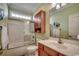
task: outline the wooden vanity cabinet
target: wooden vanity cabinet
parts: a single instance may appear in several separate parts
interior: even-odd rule
[[[58,52],[56,52],[56,51],[45,46],[44,45],[44,50],[48,55],[49,56],[58,56]]]
[[[34,17],[34,22],[35,32],[40,33],[45,33],[45,27],[46,15],[45,11],[42,10],[38,12]]]
[[[62,54],[46,46],[40,43],[38,43],[38,56],[64,56],[64,54]]]
[[[43,45],[39,43],[38,44],[38,55],[41,56],[47,56],[47,55],[44,51],[44,45]]]
[[[59,53],[59,56],[66,56],[63,54]]]

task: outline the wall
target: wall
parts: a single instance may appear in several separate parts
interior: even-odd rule
[[[27,21],[20,20],[10,19],[6,22],[10,23],[8,22],[18,23],[16,22],[20,23],[24,23],[24,34],[27,35],[25,34],[30,33],[30,29],[29,28],[30,24],[30,20],[28,24]]]
[[[46,13],[46,27],[45,28],[46,32],[44,34],[40,33],[36,33],[37,38],[43,39],[45,37],[49,37],[50,36],[50,32],[49,19],[49,13],[50,5],[48,4],[44,5],[43,5],[37,9],[37,10],[34,14],[34,15],[40,11],[40,10],[44,10]]]
[[[12,13],[25,16],[30,16],[32,19],[32,15],[34,14],[26,13],[25,13],[22,11],[17,10],[9,7],[9,19],[11,19],[22,20],[22,18],[17,18],[16,16],[16,18],[11,16]],[[29,20],[28,18],[27,20]]]
[[[3,33],[4,36],[1,36],[2,40],[2,44],[4,50],[5,49],[7,48],[7,44],[8,42],[6,38],[7,38],[6,35],[7,34],[6,31],[7,27],[6,29],[7,23],[6,22],[8,18],[8,7],[6,3],[0,3],[0,8],[4,10],[4,19],[0,21],[0,26],[4,26],[5,29],[4,29],[2,33]],[[5,37],[5,38],[4,39],[4,37]]]
[[[62,10],[53,14],[52,16],[52,20],[59,22],[61,26],[61,31],[62,29],[61,33],[61,36],[64,38],[68,38],[68,30],[69,32],[68,25],[69,27],[68,23],[69,15],[77,13],[79,13],[79,4],[75,4],[70,7],[65,8]],[[52,12],[54,12],[53,10]]]

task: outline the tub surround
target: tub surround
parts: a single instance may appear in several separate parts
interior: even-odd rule
[[[45,47],[47,47],[50,48],[52,50],[56,51],[56,53],[54,53],[54,56],[58,56],[58,53],[61,53],[62,55],[67,55],[67,56],[76,56],[76,55],[79,55],[79,45],[77,45],[67,42],[67,39],[62,39],[63,43],[61,44],[58,43],[58,38],[51,38],[47,40],[41,40],[38,42],[38,46],[39,46],[39,44],[42,44],[42,46],[46,46],[44,47],[45,50],[47,49]],[[40,50],[40,48],[38,47],[38,50]],[[44,55],[47,55],[43,53]],[[38,54],[40,53],[38,52]],[[51,52],[53,54],[52,52]],[[58,53],[57,52],[58,52]],[[57,54],[56,53],[57,53]],[[55,55],[56,54],[56,55]],[[60,55],[60,54],[59,54]]]

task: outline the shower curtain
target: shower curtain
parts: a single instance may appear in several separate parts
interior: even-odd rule
[[[9,23],[8,24],[8,31],[9,39],[9,43],[8,48],[12,48],[19,47],[24,45],[24,23],[22,22],[11,22]]]

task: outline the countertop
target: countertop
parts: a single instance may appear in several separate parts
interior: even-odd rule
[[[45,40],[41,40],[37,42],[40,43],[50,48],[55,50],[56,51],[68,56],[78,56],[79,54],[79,46],[78,45],[70,44],[71,43],[64,42],[61,44],[57,43],[57,39],[59,38],[52,38]]]

